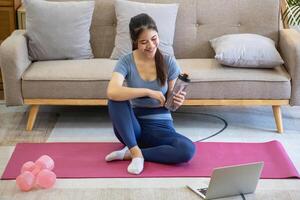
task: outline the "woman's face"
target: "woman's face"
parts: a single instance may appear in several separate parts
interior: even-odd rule
[[[155,30],[151,29],[145,29],[140,35],[138,39],[138,50],[145,56],[149,58],[153,58],[155,55],[157,48],[159,44],[159,39],[158,34]]]

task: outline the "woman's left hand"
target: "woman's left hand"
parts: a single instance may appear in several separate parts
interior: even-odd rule
[[[179,93],[175,94],[173,98],[173,102],[176,106],[180,107],[183,103],[185,99],[186,93],[185,91],[180,91]]]

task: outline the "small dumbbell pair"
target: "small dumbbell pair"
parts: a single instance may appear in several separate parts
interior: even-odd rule
[[[30,161],[24,163],[21,169],[21,173],[16,179],[16,183],[19,188],[23,191],[27,191],[31,190],[34,186],[37,186],[41,188],[50,188],[55,184],[56,180],[56,175],[55,173],[51,171],[54,167],[54,162],[52,158],[47,155],[43,155],[38,159],[34,162]]]

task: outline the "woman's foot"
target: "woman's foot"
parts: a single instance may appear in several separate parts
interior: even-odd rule
[[[142,157],[137,157],[133,158],[127,169],[129,173],[133,174],[137,174],[136,175],[141,173],[143,171],[144,165],[144,158]]]
[[[135,146],[131,148],[130,151],[132,158],[132,160],[127,169],[128,172],[132,174],[139,174],[143,171],[144,165],[144,159],[142,153],[142,152],[138,146]]]
[[[105,159],[107,162],[117,160],[127,160],[131,159],[131,155],[129,150],[127,146],[124,147],[124,148],[118,151],[114,151],[109,154],[105,157]]]

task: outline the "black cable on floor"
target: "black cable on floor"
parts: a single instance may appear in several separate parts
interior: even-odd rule
[[[206,140],[219,134],[225,130],[227,128],[228,124],[226,120],[216,115],[203,113],[189,112],[177,112],[175,113],[188,114],[198,114],[203,115],[212,116],[219,119],[224,122],[224,127],[222,129],[215,133],[207,137],[200,139],[194,142],[200,142]]]
[[[247,200],[246,199],[243,193],[240,194],[243,200]]]

